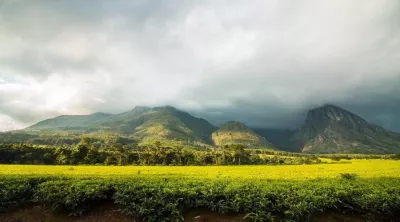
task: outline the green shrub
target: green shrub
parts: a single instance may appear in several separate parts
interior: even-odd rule
[[[358,176],[357,174],[353,173],[341,173],[340,176],[342,179],[351,180],[355,180]]]
[[[92,205],[99,201],[110,199],[113,193],[112,184],[107,184],[97,180],[62,180],[60,181],[51,181],[40,184],[34,196],[34,201],[51,206],[52,211],[57,211],[66,212],[70,215],[80,215],[89,210]]]
[[[19,179],[0,176],[0,209],[3,211],[32,201],[49,206],[55,211],[68,213],[70,215],[80,215],[90,210],[92,206],[100,204],[105,201],[111,201],[117,204],[125,214],[131,215],[141,221],[181,221],[184,213],[187,209],[205,208],[216,212],[241,214],[251,221],[272,221],[273,216],[277,215],[286,221],[311,221],[315,214],[328,211],[350,212],[365,216],[371,220],[388,218],[393,219],[400,210],[400,179],[381,178],[369,179],[324,179],[303,181],[299,180],[242,180],[197,178],[146,176],[141,175],[134,179],[124,178],[105,179],[98,178],[94,179],[80,178],[71,179],[61,178],[45,178]],[[356,178],[351,173],[349,178]]]

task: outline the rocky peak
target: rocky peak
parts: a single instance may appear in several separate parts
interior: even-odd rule
[[[328,104],[309,111],[304,125],[293,135],[291,140],[292,146],[297,149],[300,148],[303,152],[340,153],[344,152],[357,153],[394,153],[399,152],[399,142],[398,138],[388,131],[383,128],[370,123],[358,116],[346,110],[336,106]]]
[[[327,125],[331,123],[347,125],[353,128],[357,128],[368,125],[366,121],[360,117],[344,109],[330,104],[310,110],[308,113],[305,121],[307,125],[315,125],[319,126],[323,125]]]

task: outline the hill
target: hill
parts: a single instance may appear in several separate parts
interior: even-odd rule
[[[255,148],[258,147],[268,147],[272,148],[274,146],[264,138],[253,131],[241,122],[235,121],[230,121],[220,126],[218,130],[212,133],[212,140],[216,146],[221,146],[233,144],[241,144],[246,146]]]
[[[400,153],[400,142],[398,134],[389,131],[379,126],[370,123],[353,113],[339,107],[332,105],[326,105],[309,111],[302,127],[292,136],[291,141],[293,151],[297,151],[315,153]]]
[[[75,116],[62,116],[40,122],[24,130],[27,131],[54,131],[61,130],[65,131],[72,130],[79,130],[85,133],[106,132],[111,132],[126,135],[130,135],[134,138],[140,141],[145,140],[173,140],[204,143],[209,144],[213,143],[210,141],[211,133],[217,128],[203,119],[195,117],[187,113],[170,106],[152,108],[146,107],[136,107],[130,111],[120,114],[115,115],[107,114],[98,114]]]
[[[112,131],[127,134],[132,134],[137,138],[141,140],[150,139],[163,139],[170,140],[193,141],[198,141],[206,143],[211,143],[210,138],[211,133],[217,128],[204,119],[194,117],[187,113],[170,106],[166,106],[164,107],[157,107],[153,108],[141,107],[137,107],[131,111],[118,115],[112,117],[108,119],[96,128],[107,131]]]

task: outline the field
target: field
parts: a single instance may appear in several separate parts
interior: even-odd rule
[[[315,215],[326,212],[338,212],[362,216],[370,221],[394,220],[400,213],[400,161],[375,159],[367,160],[362,159],[333,164],[257,166],[92,166],[0,165],[0,211],[7,211],[27,204],[44,205],[56,212],[60,212],[70,215],[79,215],[87,213],[94,206],[106,202],[115,204],[124,213],[142,221],[181,221],[185,212],[193,209],[205,209],[220,213],[242,215],[249,221],[270,221],[279,219],[285,221],[312,221]]]
[[[400,161],[392,160],[382,160],[378,159],[364,160],[355,159],[350,161],[344,161],[338,164],[291,165],[263,166],[252,165],[246,166],[60,166],[38,165],[0,165],[0,175],[23,175],[81,177],[129,177],[146,176],[172,178],[173,177],[219,179],[259,179],[290,180],[303,180],[323,178],[337,178],[343,173],[354,173],[363,178],[395,177],[400,179]]]

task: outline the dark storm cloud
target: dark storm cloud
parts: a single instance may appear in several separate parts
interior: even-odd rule
[[[98,111],[118,113],[139,105],[157,106],[170,104],[206,118],[217,124],[233,119],[258,127],[292,127],[302,123],[306,110],[327,103],[334,103],[356,113],[370,121],[394,130],[400,130],[400,81],[400,13],[400,3],[395,0],[376,0],[365,2],[343,0],[327,1],[308,0],[302,1],[281,0],[261,1],[110,1],[106,0],[96,1],[6,0],[0,7],[0,130],[12,129],[25,126],[39,120],[62,114],[84,114]]]

